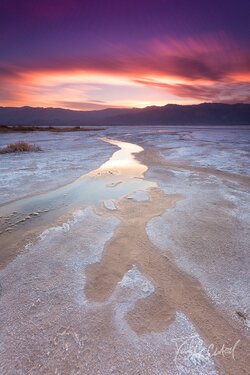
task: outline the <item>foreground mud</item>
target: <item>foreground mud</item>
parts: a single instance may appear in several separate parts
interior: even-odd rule
[[[86,281],[85,292],[88,299],[97,302],[103,302],[111,296],[117,285],[128,271],[135,265],[145,277],[152,282],[155,288],[154,292],[147,298],[139,300],[125,318],[131,329],[139,335],[166,330],[174,322],[177,312],[183,313],[194,325],[207,345],[211,345],[215,348],[232,348],[236,343],[237,362],[229,355],[214,357],[217,370],[227,374],[242,373],[247,373],[250,361],[249,350],[249,342],[215,307],[206,295],[199,281],[182,272],[176,265],[170,252],[162,254],[150,241],[146,233],[145,226],[150,219],[163,213],[167,209],[173,208],[182,197],[172,195],[168,196],[156,189],[150,192],[150,200],[139,204],[125,199],[119,203],[116,216],[122,222],[105,248],[100,262],[88,266],[86,270]]]

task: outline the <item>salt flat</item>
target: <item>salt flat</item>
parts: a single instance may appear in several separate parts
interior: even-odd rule
[[[250,132],[247,128],[227,128],[153,127],[109,127],[98,134],[74,133],[51,134],[43,133],[4,135],[1,139],[1,145],[21,139],[40,145],[44,151],[40,153],[1,156],[1,237],[2,249],[0,309],[0,369],[1,374],[179,374],[247,374],[250,362],[249,353],[250,308],[249,287],[250,256],[248,252],[250,220],[249,204],[250,182],[249,150]],[[38,199],[45,204],[50,201],[49,211],[31,215]],[[25,214],[26,221],[16,224],[15,220]],[[223,346],[228,349],[226,353],[220,351]],[[10,229],[6,231],[6,222]]]

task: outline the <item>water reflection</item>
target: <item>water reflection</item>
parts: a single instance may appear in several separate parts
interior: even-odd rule
[[[117,146],[121,149],[113,153],[108,161],[103,164],[97,169],[89,173],[84,175],[72,183],[52,191],[16,201],[1,207],[1,212],[5,217],[8,216],[11,221],[15,221],[15,216],[11,215],[13,212],[17,212],[19,216],[19,221],[26,217],[35,212],[40,212],[39,217],[32,215],[32,220],[28,220],[25,226],[34,221],[38,224],[39,220],[44,221],[46,217],[49,221],[66,213],[75,209],[88,205],[99,206],[102,201],[111,199],[115,200],[139,190],[145,190],[157,185],[153,182],[143,179],[143,175],[148,168],[136,160],[134,154],[141,152],[143,148],[137,145],[129,143],[106,139],[101,140]],[[44,212],[53,210],[53,214]],[[11,225],[7,220],[6,225]]]
[[[91,176],[107,174],[112,175],[119,175],[125,177],[129,176],[131,178],[136,177],[141,178],[147,169],[147,167],[139,162],[135,159],[134,154],[139,153],[144,150],[143,148],[135,144],[128,143],[115,140],[110,140],[105,138],[101,138],[102,140],[111,144],[119,147],[120,149],[114,153],[108,161],[103,164],[96,170],[89,173],[88,175]]]

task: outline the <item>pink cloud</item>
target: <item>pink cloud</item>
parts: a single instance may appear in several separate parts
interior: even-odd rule
[[[120,77],[138,85],[150,87],[154,90],[162,90],[179,98],[189,98],[202,101],[249,102],[250,62],[250,53],[237,45],[223,34],[192,38],[181,39],[169,38],[151,40],[135,49],[130,49],[117,45],[106,45],[103,52],[94,56],[85,56],[79,52],[79,56],[68,57],[50,61],[45,59],[38,62],[31,61],[17,68],[4,64],[0,65],[0,73],[2,84],[0,91],[1,102],[4,102],[5,94],[9,102],[13,96],[13,102],[18,101],[20,97],[32,97],[34,91],[39,97],[39,84],[36,88],[34,83],[28,81],[26,72],[31,77],[41,75],[45,79],[62,73],[69,78],[80,72],[94,74],[100,77],[100,86],[103,82],[101,75]],[[73,99],[66,97],[64,103],[68,103]],[[91,102],[97,108],[103,105]],[[50,87],[50,94],[53,94],[53,87]],[[74,100],[79,107],[79,100]],[[55,95],[58,88],[55,86]]]
[[[244,82],[234,82],[226,83],[220,82],[208,85],[178,84],[169,84],[163,83],[147,80],[137,80],[136,82],[143,84],[143,85],[161,89],[163,89],[167,92],[169,92],[178,97],[185,98],[192,98],[200,100],[200,101],[219,102],[233,103],[237,102],[248,103],[250,102],[250,83]]]
[[[97,55],[84,55],[84,50],[79,52],[77,56],[59,58],[51,60],[45,56],[43,60],[27,62],[19,67],[19,71],[50,71],[54,72],[63,71],[84,71],[99,72],[117,74],[126,74],[130,76],[156,75],[170,77],[180,77],[189,80],[196,80],[200,79],[213,80],[220,80],[235,73],[243,73],[250,72],[250,52],[237,47],[236,43],[222,34],[195,38],[188,38],[180,40],[175,38],[155,39],[129,50],[125,46],[106,44],[104,50]]]

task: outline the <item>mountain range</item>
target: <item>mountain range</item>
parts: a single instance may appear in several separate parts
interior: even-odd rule
[[[108,108],[103,110],[87,111],[79,111],[60,108],[20,107],[0,107],[0,125],[62,126],[73,126],[124,125],[250,125],[250,104],[241,104],[203,103],[196,105],[182,105],[168,104],[161,107],[157,106],[153,106],[142,108]]]

